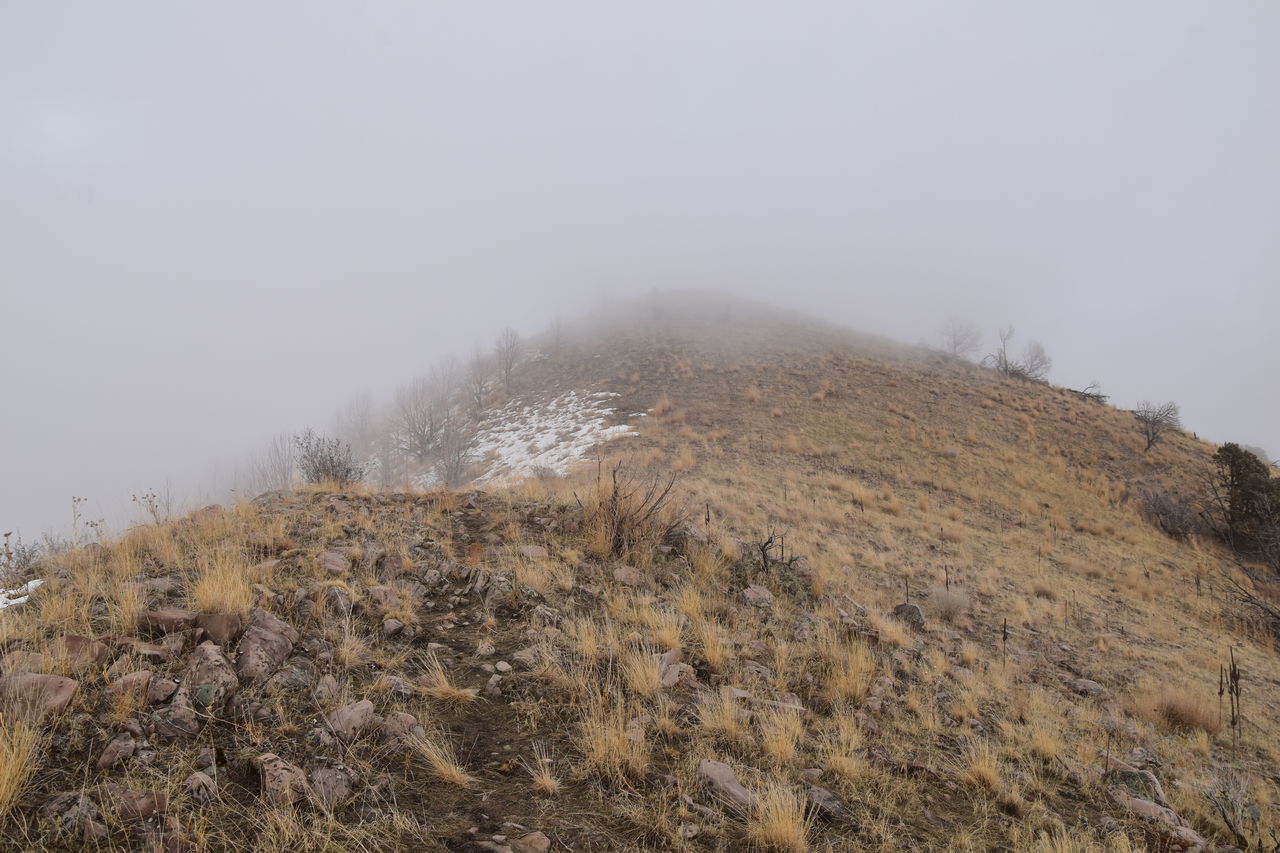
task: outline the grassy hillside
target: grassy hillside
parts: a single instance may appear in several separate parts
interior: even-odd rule
[[[515,388],[526,397],[606,390],[640,434],[609,443],[581,472],[477,492],[388,493],[314,488],[135,528],[117,540],[49,557],[31,602],[0,614],[0,673],[54,673],[76,681],[16,684],[0,733],[0,847],[79,850],[86,838],[117,849],[411,850],[1169,850],[1276,844],[1280,668],[1272,640],[1223,593],[1228,557],[1209,541],[1173,542],[1141,516],[1133,488],[1146,480],[1176,491],[1193,487],[1214,448],[1179,433],[1145,454],[1133,416],[1050,387],[1005,381],[987,371],[766,309],[690,299],[682,308],[629,316],[558,341],[520,367]],[[1219,691],[1219,668],[1234,659],[1242,675],[1241,721],[1234,727]]]

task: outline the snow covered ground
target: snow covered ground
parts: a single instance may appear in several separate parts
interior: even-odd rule
[[[638,434],[631,426],[624,424],[608,426],[616,411],[607,402],[617,394],[601,392],[579,394],[571,391],[543,404],[527,405],[514,402],[492,414],[481,424],[474,450],[483,470],[476,482],[489,483],[519,480],[546,472],[563,475],[575,464],[586,459],[592,447],[618,437]]]
[[[45,582],[40,579],[35,579],[17,588],[8,590],[0,589],[0,611],[25,604],[28,600],[32,592]]]

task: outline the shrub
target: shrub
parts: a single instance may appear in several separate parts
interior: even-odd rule
[[[1173,402],[1158,404],[1147,401],[1140,401],[1134,413],[1139,423],[1145,442],[1144,452],[1149,450],[1162,439],[1167,432],[1181,428],[1179,407]]]
[[[1203,528],[1202,519],[1193,506],[1180,500],[1159,485],[1140,483],[1136,488],[1141,510],[1146,517],[1167,535],[1176,539],[1182,539],[1200,532]]]
[[[333,482],[341,486],[346,486],[361,480],[367,467],[367,463],[356,463],[350,444],[337,438],[331,438],[316,434],[312,429],[308,429],[293,438],[298,452],[297,465],[305,483],[314,484]]]
[[[1209,479],[1209,499],[1206,514],[1215,532],[1235,550],[1261,559],[1274,570],[1280,571],[1280,479],[1273,477],[1270,466],[1249,451],[1234,443],[1228,443],[1219,448],[1214,457],[1215,468]]]

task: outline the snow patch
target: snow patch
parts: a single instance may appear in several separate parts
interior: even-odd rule
[[[29,599],[32,592],[45,582],[41,579],[33,579],[20,587],[8,590],[0,589],[0,611],[25,604]]]
[[[474,448],[476,457],[486,468],[476,481],[480,483],[524,479],[548,470],[562,476],[575,464],[586,459],[591,449],[599,444],[619,437],[639,435],[631,426],[624,424],[610,426],[606,423],[617,413],[606,401],[620,395],[609,392],[579,393],[571,391],[545,403],[533,405],[509,404],[486,419],[480,426]]]

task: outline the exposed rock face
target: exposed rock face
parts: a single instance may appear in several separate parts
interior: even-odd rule
[[[350,743],[366,728],[372,725],[375,719],[374,706],[372,702],[366,699],[358,701],[330,713],[326,718],[330,729],[335,736],[344,742]]]
[[[919,605],[912,603],[905,603],[899,605],[894,608],[893,615],[900,620],[915,630],[923,630],[926,621],[924,613],[922,609]]]
[[[249,625],[240,641],[236,661],[236,670],[241,679],[251,684],[264,681],[272,675],[288,657],[299,637],[295,629],[266,611],[255,608],[252,614]]]
[[[190,655],[187,669],[182,681],[181,693],[189,698],[194,707],[203,711],[216,710],[239,691],[239,682],[236,673],[218,645],[207,641],[198,646]]]
[[[1105,692],[1105,688],[1095,681],[1083,678],[1079,678],[1069,682],[1067,686],[1074,692],[1079,695],[1093,697],[1101,696]]]
[[[79,682],[72,679],[56,675],[25,673],[20,673],[0,678],[0,707],[41,718],[57,714],[66,709],[78,690]]]
[[[308,775],[313,796],[323,807],[331,809],[341,804],[351,797],[356,777],[355,772],[343,765],[325,765],[312,767]]]
[[[152,633],[166,634],[183,631],[191,628],[197,616],[196,612],[174,608],[161,609],[143,614],[139,622],[140,627]]]
[[[238,613],[201,613],[195,617],[195,625],[204,631],[206,636],[215,643],[224,647],[231,643],[239,634],[243,626],[243,617]]]
[[[703,759],[699,764],[697,770],[697,778],[719,801],[733,808],[746,811],[753,807],[755,802],[755,796],[739,783],[733,770],[726,764],[710,759]]]
[[[265,753],[254,759],[254,765],[259,769],[262,796],[270,802],[280,805],[290,804],[307,795],[308,787],[305,775],[301,769],[272,753]]]

